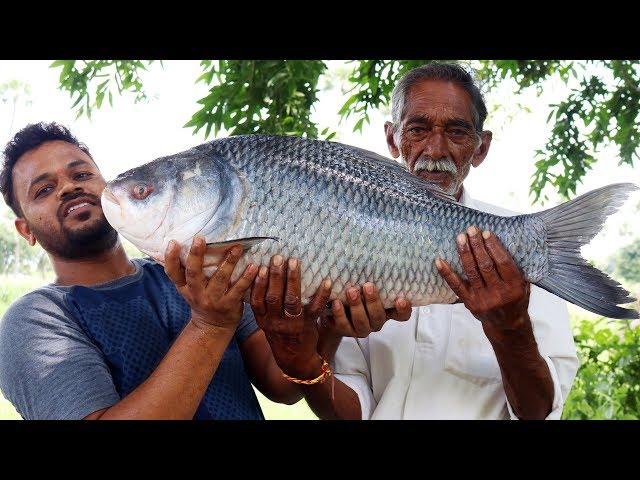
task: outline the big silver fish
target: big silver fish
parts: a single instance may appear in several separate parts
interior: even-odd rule
[[[161,264],[169,241],[174,238],[183,248],[183,260],[194,235],[203,234],[209,246],[205,259],[206,273],[211,274],[220,260],[223,249],[239,242],[247,252],[233,273],[236,279],[249,262],[265,265],[276,252],[301,259],[303,299],[306,303],[326,276],[333,280],[332,296],[343,300],[346,287],[372,281],[379,289],[384,305],[389,307],[397,296],[403,295],[415,305],[455,302],[456,296],[436,271],[435,258],[445,258],[459,274],[462,270],[455,244],[456,235],[471,225],[496,233],[530,282],[592,312],[612,318],[638,318],[638,312],[617,306],[635,301],[619,284],[586,262],[580,255],[580,247],[590,241],[601,229],[605,221],[636,187],[632,184],[617,184],[600,188],[554,208],[538,213],[504,217],[481,212],[461,205],[428,182],[411,174],[403,165],[368,151],[338,143],[289,137],[255,135],[219,139],[129,170],[108,183],[101,200],[106,219],[127,239]]]

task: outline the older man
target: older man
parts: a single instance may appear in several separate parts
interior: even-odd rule
[[[455,239],[466,279],[459,278],[445,261],[437,260],[437,268],[462,303],[414,308],[409,321],[388,323],[374,286],[369,284],[347,291],[348,308],[360,316],[347,315],[340,302],[333,303],[333,316],[320,324],[324,333],[333,332],[335,356],[333,360],[333,378],[326,362],[317,353],[318,330],[310,313],[292,320],[291,316],[298,308],[295,292],[299,262],[291,262],[286,283],[284,268],[271,265],[271,278],[257,277],[251,302],[259,324],[266,334],[280,368],[295,382],[302,383],[307,401],[320,418],[416,419],[559,419],[578,366],[566,306],[562,300],[526,282],[507,251],[492,232],[482,232],[472,225]],[[412,70],[397,83],[392,95],[392,121],[384,124],[390,155],[401,159],[412,173],[435,183],[468,207],[500,215],[514,215],[510,211],[472,199],[462,185],[472,166],[479,167],[489,152],[492,134],[482,129],[487,112],[482,95],[469,73],[456,64],[431,64]],[[283,294],[288,317],[264,306]]]

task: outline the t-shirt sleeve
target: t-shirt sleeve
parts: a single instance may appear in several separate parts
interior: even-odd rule
[[[258,330],[258,326],[253,312],[249,304],[244,303],[244,308],[242,317],[236,330],[235,336],[239,345],[245,340],[251,336],[254,332]]]
[[[102,353],[89,339],[72,317],[66,308],[61,294],[36,291],[22,297],[9,308],[0,322],[0,389],[5,398],[10,401],[24,419],[81,419],[94,412],[112,406],[120,400],[107,365]]]

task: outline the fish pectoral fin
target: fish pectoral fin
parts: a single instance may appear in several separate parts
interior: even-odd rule
[[[266,240],[280,241],[278,237],[249,237],[247,238],[243,238],[233,239],[221,242],[207,243],[207,249],[205,253],[204,262],[203,266],[206,267],[219,265],[223,261],[225,252],[235,245],[240,245],[243,249],[243,253]]]

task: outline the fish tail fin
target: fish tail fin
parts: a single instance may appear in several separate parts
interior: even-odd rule
[[[585,194],[571,201],[534,215],[544,222],[548,249],[548,274],[541,280],[534,283],[540,287],[568,301],[605,317],[621,319],[634,319],[639,317],[637,310],[621,308],[617,305],[630,303],[636,300],[620,284],[590,264],[581,256],[580,248],[598,234],[608,216],[616,212],[631,192],[638,189],[634,184],[620,183],[603,187]]]

